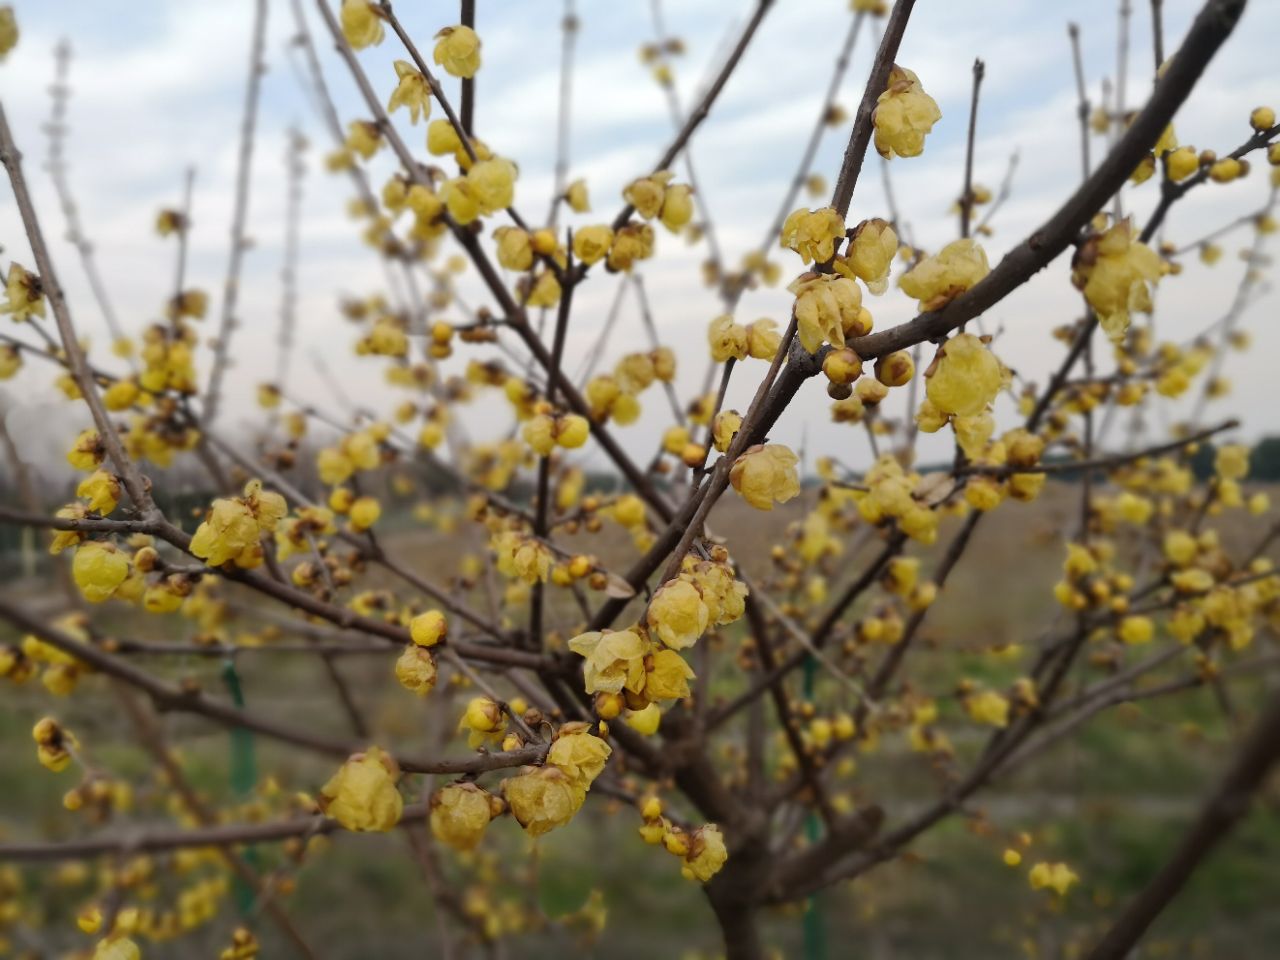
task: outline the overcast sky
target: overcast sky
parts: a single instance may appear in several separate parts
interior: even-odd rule
[[[197,167],[189,277],[213,297],[205,330],[211,335],[225,267],[253,2],[17,0],[22,42],[0,68],[0,94],[15,129],[77,325],[94,340],[94,356],[109,364],[103,321],[88,292],[42,164],[55,43],[65,36],[74,47],[69,143],[70,178],[118,312],[133,331],[157,317],[171,289],[173,245],[152,230],[157,209],[177,203],[185,167]],[[1079,181],[1078,132],[1066,19],[1081,23],[1089,95],[1097,103],[1105,77],[1115,81],[1118,25],[1115,0],[1051,3],[1038,0],[920,0],[897,60],[917,73],[944,113],[920,158],[892,162],[899,209],[918,243],[933,250],[957,236],[950,205],[960,191],[972,60],[985,60],[974,180],[995,189],[1014,150],[1022,156],[1012,195],[985,242],[993,263],[1051,213]],[[301,87],[286,44],[296,28],[288,1],[271,0],[267,57],[249,221],[255,245],[247,256],[226,423],[252,415],[253,384],[272,378],[279,307],[287,130],[299,126],[311,140],[303,229],[296,393],[333,406],[307,356],[320,352],[354,393],[388,411],[400,396],[382,385],[382,362],[349,354],[357,332],[336,313],[341,295],[374,293],[384,282],[383,270],[344,214],[350,183],[325,173],[319,161],[331,144]],[[704,200],[729,263],[758,246],[795,169],[850,19],[847,0],[778,0],[692,147]],[[581,22],[572,111],[571,176],[587,178],[596,213],[573,218],[578,225],[613,218],[625,182],[648,171],[672,134],[665,98],[635,54],[655,33],[647,0],[577,0]],[[477,17],[485,61],[477,82],[476,132],[496,151],[521,165],[515,205],[532,221],[544,217],[552,188],[561,2],[484,0]],[[1256,0],[1176,121],[1180,141],[1227,152],[1247,138],[1250,108],[1280,102],[1273,47],[1280,30],[1280,4]],[[695,394],[706,366],[705,329],[719,305],[697,274],[705,252],[659,229],[658,256],[641,267],[662,339],[680,352],[682,401]],[[1065,256],[986,317],[1002,358],[1025,376],[1042,381],[1062,355],[1048,332],[1080,310]],[[1161,283],[1159,335],[1182,341],[1221,316],[1244,270],[1236,254],[1252,237],[1240,229],[1222,241],[1228,255],[1211,271],[1189,257],[1184,273]],[[667,28],[688,46],[676,65],[680,96],[689,105],[748,13],[752,0],[683,0],[666,4]],[[1266,293],[1245,318],[1257,347],[1230,360],[1237,391],[1220,409],[1243,415],[1246,437],[1280,429],[1272,367],[1280,346],[1273,294]],[[1253,176],[1240,184],[1201,187],[1171,214],[1165,237],[1184,244],[1264,203],[1266,167],[1258,155]],[[848,463],[867,463],[864,435],[830,423],[825,391],[815,380],[781,421],[773,438],[796,445],[806,424],[810,454],[835,451]],[[31,447],[64,448],[70,435],[48,430],[50,411],[62,408],[49,370],[35,363],[5,387],[13,430]],[[596,269],[577,296],[567,349],[570,370],[595,339],[619,279]],[[1139,105],[1150,90],[1153,63],[1149,6],[1135,1],[1126,104]],[[437,29],[455,21],[452,4],[402,2],[405,25],[427,51]],[[878,159],[872,152],[852,204],[850,222],[887,214]],[[344,120],[367,116],[344,66],[322,41],[329,81]],[[670,418],[657,391],[646,394],[645,417],[624,434],[628,445],[647,452]],[[7,189],[0,204],[0,257],[33,265]],[[385,99],[393,85],[392,60],[403,56],[391,34],[359,57]],[[874,33],[864,30],[839,100],[852,114],[873,54]],[[747,294],[738,310],[739,319],[785,318],[790,298],[781,289]],[[635,304],[629,300],[607,359],[648,346]],[[868,302],[881,329],[911,318],[913,303],[893,290]],[[1199,4],[1190,0],[1165,0],[1166,45],[1174,50]],[[847,124],[825,136],[814,170],[833,182],[848,133]],[[738,372],[729,403],[744,409],[765,366],[757,360]],[[492,393],[473,424],[477,434],[500,432],[510,419]],[[1158,188],[1154,179],[1125,197],[1140,221],[1153,204]],[[469,303],[489,302],[473,272],[461,281]],[[387,150],[370,169],[377,186],[394,170]],[[409,131],[400,111],[401,130],[424,158],[423,125]],[[779,249],[773,256],[789,275],[800,269],[796,256]],[[1013,406],[1003,399],[997,413],[1001,428],[1014,425]],[[323,39],[313,0],[304,0],[314,34]],[[1093,138],[1095,163],[1106,146]]]

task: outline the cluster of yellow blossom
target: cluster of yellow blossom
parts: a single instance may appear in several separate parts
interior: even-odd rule
[[[1104,331],[1114,342],[1122,341],[1128,329],[1131,312],[1150,312],[1152,308],[1150,285],[1158,281],[1164,272],[1164,265],[1157,253],[1136,239],[1136,232],[1131,222],[1126,219],[1112,225],[1104,231],[1091,235],[1076,251],[1072,264],[1072,282],[1080,289],[1095,312]]]
[[[603,770],[612,750],[604,740],[588,732],[589,724],[570,723],[562,726],[548,752],[545,765],[506,779],[502,785],[503,793],[512,814],[529,835],[537,837],[569,822],[581,807],[590,786]]]
[[[843,491],[856,504],[860,516],[869,523],[880,525],[894,519],[903,534],[920,543],[931,544],[936,540],[939,521],[938,513],[931,504],[930,490],[919,473],[908,473],[895,458],[886,454],[878,460],[863,478],[866,490]]]
[[[168,327],[156,324],[147,328],[143,335],[143,344],[140,354],[144,367],[138,378],[141,388],[151,393],[159,393],[168,389],[183,394],[194,394],[197,388],[194,364],[195,334],[188,326],[180,324]]]
[[[776,321],[765,317],[746,325],[736,323],[730,314],[722,314],[710,322],[707,334],[712,360],[717,363],[723,363],[731,359],[739,361],[751,358],[771,361],[777,353],[781,339],[777,329]]]
[[[514,186],[518,171],[511,161],[500,158],[477,160],[464,175],[445,181],[441,186],[439,195],[450,215],[458,224],[465,225],[510,206],[514,198]]]
[[[677,233],[691,221],[693,212],[692,189],[688,184],[673,184],[674,174],[664,170],[634,180],[623,189],[623,197],[645,221],[658,218],[670,232]]]
[[[1067,864],[1060,862],[1038,862],[1030,870],[1028,876],[1032,890],[1051,889],[1059,896],[1065,896],[1073,885],[1080,880],[1078,876]]]
[[[72,655],[32,634],[23,637],[20,647],[6,645],[0,646],[0,675],[17,684],[24,684],[39,668],[41,682],[47,691],[55,696],[66,696],[73,692],[81,678],[91,668]],[[91,643],[87,617],[81,613],[73,613],[57,618],[54,623],[55,628],[82,643]]]
[[[374,746],[350,757],[321,789],[319,802],[322,812],[338,821],[346,830],[387,832],[399,823],[403,808],[403,800],[396,784],[400,775],[399,767],[393,758],[378,747]]]
[[[592,419],[601,422],[611,420],[622,426],[634,423],[642,411],[638,395],[655,382],[672,382],[676,374],[676,356],[670,348],[660,347],[648,353],[633,353],[625,355],[616,365],[613,373],[595,376],[585,385],[584,394]]]
[[[640,808],[643,824],[639,829],[640,836],[651,845],[662,844],[666,850],[682,860],[681,872],[684,877],[706,883],[721,869],[729,857],[721,831],[716,824],[708,824],[695,830],[687,830],[676,825],[664,815],[663,804],[657,796],[650,796],[641,801]]]
[[[376,423],[362,430],[345,435],[336,446],[322,448],[316,456],[316,467],[320,480],[327,485],[333,486],[344,483],[357,471],[370,471],[382,464],[381,444],[390,435],[390,426],[384,423]]]
[[[263,563],[262,535],[272,533],[288,511],[286,502],[280,494],[263,490],[261,480],[251,480],[245,485],[243,498],[217,498],[205,519],[196,530],[189,547],[191,553],[216,567],[232,561],[241,569],[251,569]]]
[[[581,447],[586,441],[590,432],[590,425],[588,420],[580,415],[556,412],[544,404],[545,410],[537,413],[525,422],[522,432],[523,439],[538,456],[547,457],[557,445],[566,449],[575,449]]]

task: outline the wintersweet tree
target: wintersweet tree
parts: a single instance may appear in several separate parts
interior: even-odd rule
[[[976,61],[954,239],[935,250],[915,246],[899,209],[873,209],[857,195],[873,145],[887,178],[899,165],[925,163],[939,111],[927,63],[897,63],[914,1],[853,0],[843,51],[776,217],[761,216],[765,241],[734,264],[717,238],[687,152],[766,17],[795,15],[789,5],[757,0],[697,102],[684,110],[672,79],[681,43],[658,28],[640,53],[670,103],[676,134],[615,198],[570,175],[568,122],[577,15],[565,2],[554,202],[543,218],[521,210],[521,158],[501,155],[475,104],[487,57],[471,0],[432,37],[411,35],[388,0],[293,0],[294,52],[329,145],[323,161],[390,283],[340,307],[360,332],[353,353],[326,359],[336,385],[354,365],[378,365],[403,398],[391,409],[297,403],[292,388],[304,140],[292,140],[277,376],[271,383],[239,383],[233,365],[268,3],[256,0],[228,270],[219,296],[193,285],[185,272],[191,199],[158,213],[154,227],[176,249],[176,283],[154,292],[161,319],[136,328],[119,322],[70,192],[65,162],[69,51],[58,52],[49,172],[63,210],[40,210],[2,107],[0,151],[25,236],[7,236],[0,378],[43,364],[93,424],[63,444],[79,478],[72,501],[51,507],[14,460],[15,502],[0,507],[4,524],[48,530],[67,598],[58,614],[4,591],[0,615],[13,629],[0,657],[5,683],[42,687],[33,758],[7,754],[11,768],[43,766],[69,786],[49,838],[17,835],[0,844],[1,927],[10,946],[129,960],[172,938],[216,930],[224,958],[255,957],[260,936],[305,956],[325,956],[288,903],[297,876],[329,859],[322,835],[399,832],[438,907],[430,922],[447,956],[561,929],[616,949],[601,895],[566,916],[547,917],[520,892],[539,847],[513,841],[623,822],[631,842],[704,891],[730,958],[769,955],[762,919],[803,916],[807,955],[820,949],[816,896],[909,857],[917,839],[957,817],[1051,906],[1090,884],[1087,867],[974,805],[1107,711],[1208,686],[1217,692],[1276,663],[1261,647],[1280,615],[1280,580],[1268,555],[1279,529],[1265,492],[1248,489],[1249,448],[1221,440],[1236,422],[1203,423],[1208,402],[1227,394],[1227,353],[1248,344],[1242,321],[1258,290],[1280,177],[1280,131],[1273,109],[1240,103],[1239,142],[1193,147],[1176,114],[1243,15],[1245,0],[1207,0],[1176,47],[1165,52],[1161,0],[1153,0],[1154,77],[1144,104],[1091,103],[1073,25],[1082,177],[1037,229],[996,258],[984,246],[1009,195],[972,178],[983,63]],[[1074,480],[1051,622],[1014,645],[956,636],[985,667],[976,677],[928,655],[924,632],[958,564],[987,562],[970,548],[989,513],[1028,510],[1054,476]],[[1062,948],[1062,956],[1123,958],[1236,821],[1280,755],[1280,697],[1243,706],[1254,717],[1181,840],[1131,901],[1105,905]],[[325,777],[249,778],[234,796],[209,789],[171,739],[178,714],[231,730],[236,781],[254,741],[324,758]],[[1187,343],[1162,339],[1154,316],[1190,257],[1216,261],[1220,235],[1243,228],[1255,236],[1237,289],[1223,291],[1224,312]],[[706,255],[701,275],[720,307],[695,334],[662,344],[641,283],[656,248],[684,237]],[[1071,314],[1018,316],[1062,349],[1054,374],[1038,384],[1013,371],[984,315],[1041,271],[1079,296]],[[651,349],[611,356],[612,316],[574,375],[565,352],[578,289],[605,284],[638,296]],[[847,467],[848,448],[818,452],[816,477],[802,476],[801,440],[777,424],[810,380],[826,385],[832,418],[871,450],[865,471]],[[241,689],[267,673],[267,655],[322,663],[333,723],[313,724]],[[1195,190],[1261,191],[1259,212],[1185,246],[1161,239],[1181,199]],[[114,338],[105,348],[83,341],[47,237],[65,227]],[[20,863],[102,859],[68,917],[39,907],[51,881]],[[795,500],[763,557],[753,530],[708,522],[722,498],[765,513]],[[904,755],[931,779],[933,800],[901,805],[873,769]],[[837,97],[860,32],[878,36],[857,111],[846,116]],[[230,393],[256,394],[262,413],[254,436],[235,435],[218,418]],[[428,570],[400,552],[407,527],[435,529],[451,544]],[[783,283],[791,296],[785,315],[746,321],[739,306],[748,293]],[[495,441],[469,439],[467,409],[500,406],[509,425]],[[656,451],[627,438],[643,407],[671,408]],[[114,770],[115,739],[131,735],[152,766],[142,778]],[[1144,418],[1182,396],[1198,397],[1188,416],[1153,437]],[[848,139],[838,171],[813,168],[824,133]],[[916,452],[921,433],[946,438],[946,463],[925,471]],[[0,7],[0,60],[19,42],[20,11]],[[893,299],[913,304],[914,320],[878,328],[874,315]],[[342,118],[329,85],[353,82],[363,113]],[[126,725],[62,720],[68,698]],[[479,277],[487,300],[470,307],[456,293],[461,273]],[[1256,516],[1244,548],[1227,542],[1221,523]],[[394,47],[394,74],[369,70],[363,50]],[[679,367],[707,370],[701,392],[676,394]],[[325,77],[319,45],[334,44],[349,77]],[[399,169],[382,184],[371,180],[370,160],[391,155]],[[799,192],[825,191],[824,172],[835,175],[829,201],[811,209]],[[752,386],[742,410],[725,403],[734,377]],[[222,660],[226,692],[191,663]],[[399,685],[370,696],[368,663]],[[586,454],[608,460],[607,476],[585,470]],[[390,709],[414,718],[397,728],[379,719]],[[194,516],[177,498],[197,490]]]

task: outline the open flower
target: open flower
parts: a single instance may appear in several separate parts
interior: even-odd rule
[[[502,785],[503,793],[514,817],[531,836],[537,837],[569,822],[581,807],[585,798],[586,790],[558,767],[548,766],[505,779]]]
[[[387,109],[390,114],[403,105],[408,111],[411,123],[417,123],[422,117],[429,117],[431,109],[430,90],[425,77],[410,62],[396,59],[394,66],[398,79],[398,83],[389,100]]]
[[[433,836],[438,840],[456,850],[463,851],[474,849],[481,840],[493,814],[494,799],[474,783],[463,782],[446,785],[433,793],[429,801],[430,810],[429,823]]]
[[[983,413],[998,393],[1003,383],[1003,372],[999,361],[979,338],[971,334],[961,333],[948,340],[940,349],[936,362],[926,374],[926,395],[935,408],[945,414],[960,416],[971,416]]]
[[[620,693],[624,688],[638,694],[643,688],[645,679],[644,660],[647,646],[644,641],[634,630],[606,631],[600,632],[588,632],[572,638],[568,643],[569,649],[585,658],[584,673],[586,693]]]
[[[815,261],[823,264],[833,258],[835,242],[845,235],[845,224],[843,219],[833,207],[824,207],[816,210],[797,209],[787,217],[781,230],[780,245],[798,253],[805,264]]]
[[[112,596],[129,575],[130,565],[127,556],[118,550],[113,543],[102,541],[87,541],[77,548],[72,566],[73,578],[85,599],[92,603],[101,603]]]
[[[902,277],[900,285],[904,292],[920,301],[920,311],[930,311],[939,309],[986,277],[990,270],[985,252],[982,247],[969,237],[949,243],[938,254],[924,259]]]
[[[873,115],[875,147],[881,156],[890,159],[895,156],[914,157],[922,153],[926,136],[941,116],[937,103],[923,89],[916,74],[910,70],[894,65],[889,75],[887,88],[879,97]]]
[[[462,25],[443,28],[436,36],[437,40],[433,53],[434,62],[442,66],[446,72],[453,76],[466,79],[472,78],[481,66],[481,40],[472,28]]]
[[[752,506],[761,510],[772,510],[774,502],[783,503],[789,501],[801,492],[797,468],[798,458],[788,447],[777,444],[766,444],[750,447],[737,459],[730,471],[730,480],[735,490]]]
[[[693,646],[706,630],[709,620],[709,612],[697,588],[685,579],[674,579],[666,583],[655,592],[646,613],[646,621],[649,628],[667,646],[677,650]]]
[[[399,824],[404,802],[395,783],[400,776],[398,766],[392,758],[375,745],[364,752],[352,755],[322,788],[320,804],[322,810],[348,830],[384,832]]]
[[[1092,237],[1079,247],[1072,262],[1072,280],[1098,315],[1100,325],[1114,343],[1122,341],[1128,328],[1132,311],[1149,313],[1152,308],[1150,284],[1157,282],[1163,273],[1160,258],[1151,248],[1136,240],[1136,233],[1130,220],[1125,219],[1113,225],[1103,233]]]

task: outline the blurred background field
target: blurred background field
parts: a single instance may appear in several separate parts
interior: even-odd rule
[[[985,812],[991,836],[957,816],[929,835],[903,858],[822,896],[830,957],[925,958],[1070,957],[1073,943],[1105,922],[1160,864],[1225,760],[1234,724],[1243,724],[1271,678],[1261,675],[1231,684],[1230,714],[1207,687],[1110,711],[985,793],[970,810]],[[638,816],[603,796],[592,796],[583,815],[592,822],[544,837],[533,860],[515,855],[531,844],[509,819],[494,825],[482,849],[504,877],[494,898],[473,908],[503,914],[502,898],[533,905],[550,919],[579,911],[596,888],[610,920],[605,940],[594,946],[554,925],[509,943],[510,956],[715,957],[719,935],[700,891],[637,835]],[[958,718],[962,710],[947,690],[957,676],[1008,684],[1058,612],[1050,591],[1060,572],[1063,537],[1079,506],[1075,486],[1052,483],[1040,501],[995,512],[943,593],[918,647],[918,684]],[[403,837],[337,835],[300,868],[289,904],[302,930],[330,956],[404,958],[436,955],[434,907]],[[60,807],[74,774],[51,775],[37,766],[28,731],[37,717],[53,711],[79,733],[99,766],[144,785],[154,773],[105,691],[55,702],[36,681],[19,688],[5,682],[0,713],[0,832],[6,840],[61,839],[167,821],[139,787],[134,814],[96,828]],[[1280,941],[1280,819],[1275,791],[1199,873],[1141,951],[1142,957],[1272,958]],[[333,770],[329,761],[260,741],[255,744],[259,788],[251,801],[237,800],[228,781],[229,733],[192,717],[168,716],[164,726],[200,789],[246,818],[277,816],[287,798],[269,795],[269,778],[317,789]],[[247,703],[258,711],[337,736],[348,731],[320,663],[283,653],[253,652],[243,670]],[[375,740],[422,746],[452,742],[455,717],[442,698],[416,699],[398,688],[386,656],[357,656],[348,664],[359,703],[376,726]],[[858,759],[855,795],[884,806],[890,824],[915,812],[938,796],[938,778],[899,733]],[[770,548],[806,508],[795,502],[766,515],[750,511],[735,498],[718,506],[710,529],[731,531],[751,577],[768,576]],[[427,575],[455,567],[458,552],[483,546],[422,528],[406,510],[387,519],[384,537],[400,556]],[[90,889],[74,869],[23,867],[24,882],[46,889],[51,951],[85,944],[71,921]],[[1071,864],[1083,879],[1059,908],[1000,860],[1006,839],[1023,828],[1032,832],[1034,854]],[[10,549],[2,592],[57,613],[66,605],[42,556],[31,575],[23,575],[21,552]],[[106,636],[183,641],[115,603],[96,611],[95,627]],[[235,915],[231,908],[197,938],[149,948],[147,957],[214,955]],[[190,657],[151,664],[172,677],[195,677],[210,692],[222,692],[219,659]],[[771,914],[766,936],[788,956],[800,956],[801,919],[797,910]],[[630,545],[608,532],[566,539],[610,562],[625,563]],[[731,657],[724,657],[710,687],[712,702],[742,689]],[[1254,543],[1259,520],[1236,516],[1223,520],[1225,540]],[[442,853],[444,873],[467,901],[472,868]],[[965,651],[1006,644],[1025,645],[1007,666]],[[959,726],[952,735],[959,759],[970,758],[983,739]],[[861,554],[843,557],[836,568],[851,579],[861,568]],[[572,607],[556,609],[552,622],[569,630],[577,613]],[[283,862],[280,847],[262,847],[256,854],[267,865]],[[262,623],[246,613],[231,632],[260,632]],[[1265,652],[1275,639],[1262,632],[1252,653]],[[1167,677],[1187,675],[1189,657]],[[1088,679],[1104,677],[1103,668],[1085,669]],[[0,642],[18,639],[0,627]]]

